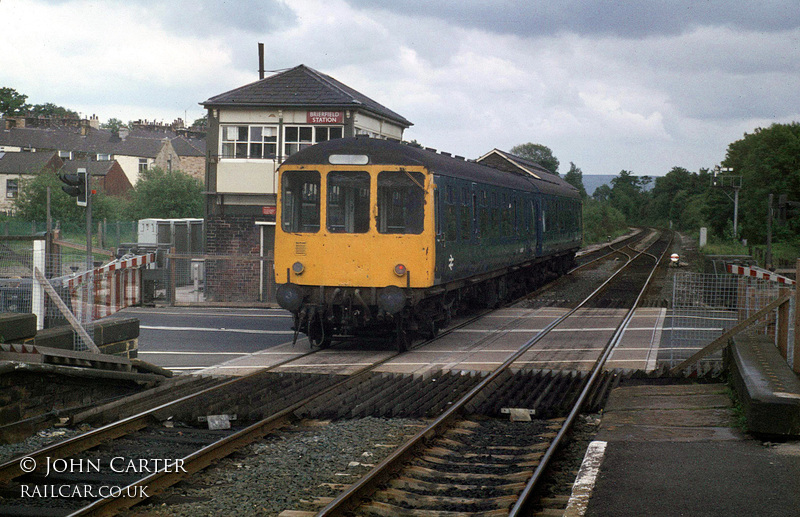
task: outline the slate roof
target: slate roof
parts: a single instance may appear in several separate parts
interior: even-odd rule
[[[134,156],[146,158],[155,158],[163,146],[163,139],[169,139],[179,156],[205,156],[205,140],[197,139],[189,139],[165,131],[133,130],[124,140],[109,130],[90,128],[85,136],[80,135],[80,128],[14,128],[7,130],[0,130],[0,146],[68,151],[83,153],[104,153],[125,156]]]
[[[103,161],[90,161],[88,164],[88,171],[91,176],[105,176],[109,173],[116,162],[116,160],[105,160]],[[65,173],[76,174],[78,169],[78,168],[87,169],[87,164],[85,160],[65,160],[63,165],[59,172]]]
[[[206,108],[221,107],[264,107],[301,108],[360,109],[393,121],[407,128],[413,124],[402,116],[333,78],[304,65],[300,65],[261,80],[212,97],[201,104]]]
[[[43,170],[50,160],[54,158],[55,153],[41,152],[14,152],[10,153],[0,153],[0,174],[33,174],[38,173]]]
[[[574,187],[559,176],[554,174],[547,169],[532,161],[498,149],[494,149],[476,160],[480,163],[485,163],[491,166],[508,172],[528,174],[543,181],[565,188],[578,191]],[[499,158],[506,164],[502,164],[497,160],[491,157]]]

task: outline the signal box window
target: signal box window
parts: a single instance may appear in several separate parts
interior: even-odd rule
[[[415,172],[410,173],[403,171],[397,172],[383,171],[378,174],[378,232],[384,234],[421,234],[423,230],[425,195],[423,174]]]
[[[328,231],[338,233],[366,233],[369,228],[370,178],[368,172],[357,171],[353,172],[330,172],[327,177],[327,192],[328,198],[326,223]]]
[[[221,152],[222,158],[249,158],[253,159],[274,158],[277,150],[277,126],[254,126],[242,125],[240,126],[222,126],[222,137]]]
[[[295,171],[284,173],[282,177],[282,192],[281,223],[283,231],[294,233],[315,233],[319,231],[320,225],[320,176],[318,172],[312,171]]]

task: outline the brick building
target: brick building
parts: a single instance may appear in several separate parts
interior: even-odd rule
[[[402,140],[403,131],[413,124],[402,116],[329,76],[303,65],[300,65],[255,82],[215,96],[201,103],[208,111],[206,182],[206,252],[212,254],[252,255],[266,259],[234,273],[240,282],[258,282],[261,300],[269,298],[267,282],[272,272],[265,269],[272,256],[276,207],[277,169],[284,159],[296,151],[326,140],[364,134],[378,138]],[[214,291],[214,279],[226,276],[211,270],[207,263],[207,291]],[[222,301],[222,289],[218,289],[217,300]]]

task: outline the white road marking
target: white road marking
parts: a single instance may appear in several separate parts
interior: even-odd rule
[[[159,326],[141,325],[139,329],[167,331],[191,331],[214,332],[226,332],[233,333],[256,334],[281,335],[293,335],[294,331],[289,330],[285,331],[270,330],[248,329],[215,328],[203,327],[187,327],[165,326]]]
[[[600,467],[604,458],[607,442],[603,441],[593,441],[589,445],[575,481],[573,485],[572,493],[564,513],[564,517],[580,517],[584,516],[599,473]]]

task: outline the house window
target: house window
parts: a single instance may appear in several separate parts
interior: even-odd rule
[[[138,167],[138,172],[140,173],[146,171],[148,168],[148,159],[144,158],[140,158],[139,160]]]
[[[16,198],[18,194],[18,179],[6,179],[6,198]]]
[[[341,126],[286,126],[284,130],[284,154],[288,156],[311,145],[333,139],[342,138],[343,130]]]
[[[270,159],[275,157],[277,149],[277,126],[250,125],[221,126],[222,135],[221,142],[221,158],[237,158]]]
[[[111,161],[112,159],[112,155],[107,153],[98,153],[96,157],[97,161]]]
[[[62,159],[67,160],[71,160],[72,158],[72,152],[70,151],[58,151],[58,156]]]

